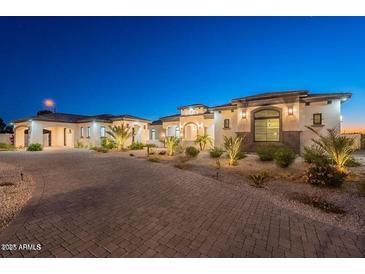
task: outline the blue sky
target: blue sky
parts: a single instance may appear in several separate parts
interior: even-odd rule
[[[42,99],[49,98],[55,99],[57,112],[84,114],[99,114],[103,113],[120,114],[126,113],[153,119],[178,112],[175,107],[189,103],[222,104],[233,98],[263,92],[296,89],[306,89],[316,92],[333,92],[340,91],[353,92],[353,98],[343,105],[344,125],[349,126],[364,124],[363,119],[365,100],[365,18],[359,17],[22,17],[0,17],[0,116],[8,121],[25,116],[32,115],[42,108]]]

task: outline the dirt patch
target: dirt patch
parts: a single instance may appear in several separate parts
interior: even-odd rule
[[[30,177],[24,174],[20,169],[8,164],[0,163],[0,227],[0,231],[2,230],[16,217],[27,202],[30,199],[32,191],[34,188],[34,184]]]

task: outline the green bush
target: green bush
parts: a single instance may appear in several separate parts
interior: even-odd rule
[[[276,152],[274,157],[275,163],[279,166],[283,168],[287,167],[295,160],[296,156],[293,150],[289,148],[285,147],[280,147],[282,148],[278,148]]]
[[[186,148],[185,151],[185,155],[191,157],[195,157],[199,154],[199,150],[196,148],[192,146],[190,146]]]
[[[104,147],[92,147],[91,150],[93,150],[97,152],[106,153],[110,150]]]
[[[278,150],[278,147],[273,145],[264,145],[257,148],[257,153],[261,161],[271,161],[274,159],[276,151]]]
[[[15,150],[15,149],[14,145],[4,143],[0,143],[0,151],[8,151]]]
[[[324,151],[324,150],[319,147],[315,145],[310,146],[312,147],[305,147],[303,157],[305,162],[311,164],[320,164],[318,165],[325,164],[329,164],[331,163],[331,159],[330,158]]]
[[[116,144],[114,140],[110,138],[106,137],[102,137],[104,138],[101,138],[101,147],[109,150],[115,148],[116,148]]]
[[[133,142],[130,146],[129,148],[132,150],[142,150],[144,148],[144,144],[140,142]]]
[[[345,177],[346,177],[346,173],[340,171],[335,167],[330,165],[320,164],[312,164],[306,169],[305,174],[305,176],[306,182],[317,186],[336,187],[340,187],[344,181]]]
[[[213,147],[215,148],[210,149],[209,154],[210,152],[210,157],[213,158],[220,158],[224,152],[224,150],[223,149],[218,147]]]
[[[347,161],[345,165],[347,167],[357,167],[361,166],[361,163],[353,157],[350,157]]]
[[[27,149],[27,151],[41,151],[43,150],[43,146],[41,144],[37,143],[33,143],[29,145]]]

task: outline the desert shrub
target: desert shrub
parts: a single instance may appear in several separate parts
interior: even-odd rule
[[[87,147],[82,143],[84,142],[78,141],[77,140],[75,147],[76,148],[82,148]]]
[[[249,180],[250,180],[253,186],[260,188],[264,187],[265,182],[266,182],[269,177],[267,173],[266,172],[262,172],[257,174],[252,174],[248,176]]]
[[[300,193],[293,193],[290,197],[291,200],[297,201],[302,203],[319,209],[323,211],[328,213],[341,214],[345,214],[346,212],[345,210],[327,201],[319,196],[310,196],[306,194]]]
[[[91,150],[93,150],[97,152],[104,153],[106,153],[110,150],[104,147],[99,147],[93,146],[95,147],[91,147]]]
[[[176,151],[178,146],[179,146],[179,139],[177,137],[173,136],[170,136],[165,138],[165,143],[167,150],[167,152],[168,156],[172,156],[174,155]]]
[[[350,157],[347,161],[345,165],[347,167],[357,167],[361,166],[361,163],[353,157]]]
[[[196,148],[192,146],[190,146],[186,148],[185,151],[185,155],[191,157],[196,157],[199,153],[200,151]]]
[[[271,161],[274,159],[276,151],[278,150],[277,146],[271,145],[264,145],[257,148],[257,153],[261,161]]]
[[[130,157],[134,157],[135,155],[132,153],[129,154]]]
[[[15,150],[15,149],[14,145],[4,143],[0,143],[0,151],[8,151]]]
[[[232,138],[234,137],[228,137],[224,136],[224,146],[227,153],[227,156],[229,160],[228,164],[231,165],[236,165],[240,155],[241,149],[241,144],[243,140],[243,138],[239,136]]]
[[[340,187],[344,181],[346,174],[343,172],[330,165],[324,165],[312,164],[306,169],[305,174],[305,178],[306,182],[317,186],[336,187]]]
[[[156,145],[154,144],[147,144],[145,145],[147,152],[147,156],[151,155],[155,154],[154,153],[151,149],[156,147]]]
[[[115,143],[119,151],[124,150],[124,144],[126,140],[132,136],[132,132],[131,132],[130,128],[129,128],[123,124],[119,126],[109,126],[109,129],[106,133],[112,138]]]
[[[210,149],[209,154],[210,152],[210,157],[213,158],[220,158],[224,152],[224,150],[223,149],[218,147],[213,147],[215,148]]]
[[[281,167],[283,168],[287,167],[291,164],[292,164],[296,157],[296,156],[293,150],[289,148],[285,147],[281,147],[280,149],[279,147],[275,153],[274,159],[276,164]]]
[[[340,135],[340,133],[335,128],[327,130],[329,134],[325,135],[318,134],[312,127],[306,127],[316,134],[320,138],[316,139],[312,139],[312,141],[327,153],[336,166],[338,170],[346,172],[346,163],[351,157],[355,150],[354,145],[355,140],[353,138],[349,138],[345,136]]]
[[[41,151],[43,150],[43,146],[41,144],[37,143],[33,143],[29,145],[27,149],[27,151]]]
[[[166,155],[167,152],[164,150],[161,151],[157,154],[162,155]]]
[[[114,140],[110,138],[106,137],[102,137],[104,138],[101,138],[101,147],[102,147],[109,150],[115,148],[116,148],[116,144]]]
[[[199,145],[201,151],[205,150],[205,148],[207,144],[211,145],[212,143],[212,139],[209,135],[205,134],[203,135],[198,135],[195,141],[195,143]]]
[[[144,148],[144,144],[140,142],[136,141],[138,142],[133,142],[129,147],[129,149],[134,150],[142,150]]]
[[[329,156],[325,152],[325,151],[318,146],[317,145],[313,145],[310,147],[305,147],[304,150],[303,157],[305,162],[311,164],[320,164],[318,165],[325,164],[330,164],[331,162],[331,160]]]

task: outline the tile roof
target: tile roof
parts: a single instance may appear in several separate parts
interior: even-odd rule
[[[85,115],[72,114],[62,113],[51,113],[47,114],[39,115],[35,116],[31,116],[20,119],[14,120],[15,123],[29,120],[44,121],[56,122],[75,123],[89,122],[93,121],[102,122],[110,122],[118,120],[140,120],[150,122],[149,120],[135,116],[126,114],[124,115],[118,115],[104,114],[91,116]]]

